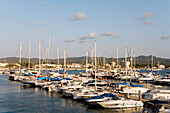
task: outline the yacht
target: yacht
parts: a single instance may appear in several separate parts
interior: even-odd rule
[[[116,95],[114,95],[111,93],[106,93],[102,94],[103,95],[93,97],[86,99],[86,102],[91,103],[101,102],[107,100],[112,99],[116,97]]]
[[[141,101],[137,101],[129,99],[126,99],[118,97],[117,99],[111,100],[106,100],[102,102],[98,102],[98,104],[105,108],[122,109],[123,108],[130,108],[143,107],[143,102]]]
[[[149,92],[144,93],[143,95],[144,99],[154,100],[155,99],[170,99],[170,90],[169,90],[155,89],[157,90],[153,90]]]
[[[138,80],[140,82],[153,82],[155,78],[152,74],[153,73],[149,73],[143,76],[144,77],[139,77]]]

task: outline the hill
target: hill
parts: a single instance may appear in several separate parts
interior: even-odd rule
[[[139,56],[135,58],[136,64],[151,64],[151,62],[152,56]],[[77,63],[84,64],[85,64],[85,61],[86,57],[84,56],[80,57],[70,57],[65,60],[67,60],[67,64]],[[170,59],[163,58],[159,58],[155,56],[153,57],[154,65],[158,64],[158,60],[159,62],[159,64],[164,64],[162,65],[170,66]],[[15,57],[9,57],[4,60],[4,58],[1,58],[0,61],[1,62],[13,63],[17,63],[19,62],[19,58]],[[33,64],[37,64],[39,63],[39,59],[37,58],[31,58],[31,63]],[[112,63],[110,62],[114,61],[116,62],[116,58],[106,58],[106,63]],[[48,61],[54,64],[57,64],[57,59],[49,59]],[[103,58],[101,57],[97,58],[96,58],[101,65],[103,61]],[[28,63],[28,58],[22,58],[22,63]],[[94,63],[94,58],[90,58],[90,57],[88,58],[90,63],[93,61]],[[119,58],[119,62],[125,61],[124,60],[124,58]],[[60,59],[60,64],[63,64],[63,59],[64,58]],[[45,62],[45,60],[43,59],[40,60],[43,62]],[[130,58],[126,58],[128,59],[129,62],[130,60]]]

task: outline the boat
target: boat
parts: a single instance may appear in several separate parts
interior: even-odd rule
[[[123,92],[121,93],[128,94],[139,94],[140,91],[141,94],[146,92],[150,89],[143,87],[143,85],[134,85],[131,81],[130,84],[131,87],[129,87],[123,88]]]
[[[170,99],[170,90],[156,89],[154,90],[153,90],[149,92],[144,93],[143,95],[144,99],[154,100],[155,99],[165,99],[163,100],[168,99]]]
[[[170,75],[165,75],[167,76],[162,76],[162,77],[154,81],[155,84],[166,85],[170,85]]]
[[[86,102],[91,103],[95,103],[100,102],[111,99],[116,98],[116,95],[115,95],[111,93],[106,93],[102,94],[103,95],[93,97],[86,99]]]
[[[130,108],[143,107],[143,102],[141,101],[137,101],[129,99],[126,100],[126,99],[118,97],[117,99],[111,100],[106,100],[102,102],[98,102],[98,104],[105,108],[122,109],[125,108]]]
[[[125,81],[121,83],[115,83],[118,85],[127,85],[127,81]]]
[[[153,73],[149,73],[143,76],[144,77],[139,77],[138,80],[140,82],[148,82],[146,83],[150,82],[153,82],[155,78],[152,74]]]
[[[93,93],[94,91],[94,89],[88,89],[84,88],[86,89],[81,89],[77,92],[79,93],[74,94],[73,97],[74,100],[81,100],[85,98],[86,98],[86,99],[91,97],[98,96],[98,95]]]

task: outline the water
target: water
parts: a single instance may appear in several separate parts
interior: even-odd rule
[[[0,75],[0,112],[3,113],[28,113],[32,112],[43,113],[50,113],[59,112],[66,113],[64,112],[75,113],[96,113],[123,112],[121,113],[137,112],[141,113],[142,111],[142,109],[124,110],[117,111],[114,109],[106,109],[96,106],[90,106],[83,102],[75,101],[74,100],[61,97],[61,95],[57,93],[51,93],[46,91],[39,88],[28,88],[30,87],[24,88],[20,82],[13,82],[8,80],[8,76],[6,75]],[[79,71],[77,70],[75,71],[68,71],[69,74],[73,73],[77,74]]]

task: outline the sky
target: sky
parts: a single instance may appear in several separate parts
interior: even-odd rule
[[[116,57],[117,45],[119,48],[119,57],[124,57],[124,49],[126,45],[129,54],[130,52],[130,48],[132,44],[137,56],[142,55],[150,56],[153,53],[156,57],[170,58],[170,44],[169,46],[170,38],[170,17],[169,13],[170,9],[170,0],[0,0],[0,58],[9,57],[19,57],[19,52],[20,40],[22,40],[22,57],[28,57],[29,42],[31,42],[31,58],[38,58],[39,50],[39,39],[41,42],[41,58],[45,57],[45,48],[48,48],[49,38],[51,35],[50,48],[50,58],[57,58],[57,47],[60,51],[60,57],[63,57],[65,49],[67,52],[67,57],[74,57],[85,56],[86,48],[88,47],[89,54],[92,55],[92,51],[94,47],[95,39],[97,44],[97,55],[103,56],[105,50],[106,57]]]

